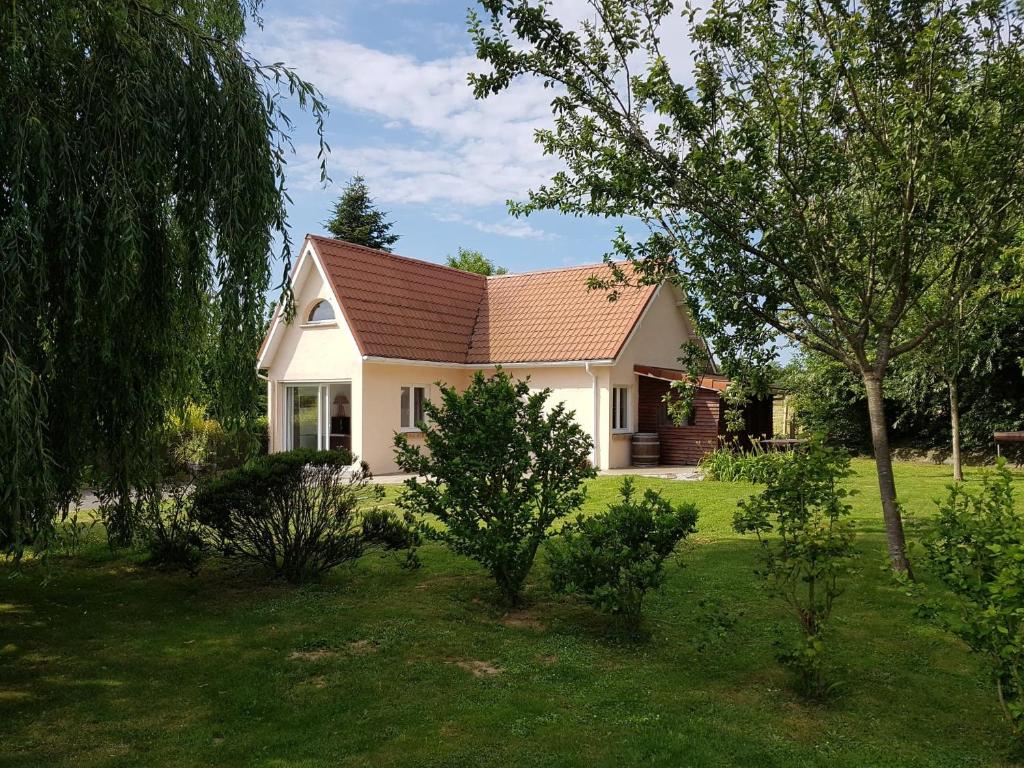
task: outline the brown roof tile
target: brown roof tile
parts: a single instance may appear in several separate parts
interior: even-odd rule
[[[321,237],[310,237],[363,355],[414,360],[475,364],[610,359],[616,357],[654,293],[654,286],[622,291],[617,301],[610,302],[603,291],[589,291],[586,284],[588,276],[608,277],[610,268],[605,264],[486,278],[467,272]]]

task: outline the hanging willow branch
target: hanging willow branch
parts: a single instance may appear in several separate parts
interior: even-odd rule
[[[26,541],[47,537],[56,510],[72,501],[86,472],[92,472],[109,503],[106,523],[113,543],[128,543],[132,534],[132,499],[157,480],[156,439],[166,411],[184,398],[211,295],[217,298],[221,348],[216,360],[222,414],[240,418],[251,395],[254,352],[261,336],[273,240],[279,236],[286,268],[290,262],[284,169],[291,123],[283,108],[292,99],[314,114],[324,160],[323,121],[326,109],[317,92],[283,64],[257,63],[241,46],[247,19],[259,23],[257,0],[0,0],[0,297],[0,547],[18,554]]]

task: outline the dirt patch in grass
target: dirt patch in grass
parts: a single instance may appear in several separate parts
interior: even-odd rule
[[[337,651],[326,648],[320,648],[311,650],[295,651],[291,652],[288,657],[290,660],[294,660],[308,662],[314,662],[326,660],[337,656]]]
[[[363,639],[355,641],[349,643],[347,647],[350,653],[357,655],[365,655],[378,652],[378,645],[375,641]]]
[[[553,654],[541,654],[536,657],[537,662],[542,665],[546,666],[550,666],[557,663],[558,659],[557,655]]]
[[[469,672],[475,677],[481,678],[499,675],[503,673],[503,669],[489,662],[478,660],[452,660],[445,663],[452,664],[462,669]]]
[[[526,629],[534,631],[544,631],[548,627],[538,617],[529,611],[525,610],[510,611],[502,617],[501,622],[505,627],[516,629]]]

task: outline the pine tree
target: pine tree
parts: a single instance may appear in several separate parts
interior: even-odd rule
[[[376,209],[363,177],[357,174],[346,186],[342,194],[334,205],[331,218],[323,224],[334,238],[345,241],[389,252],[400,236],[391,232],[394,223],[387,220],[387,213]]]

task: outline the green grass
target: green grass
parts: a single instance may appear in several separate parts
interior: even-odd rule
[[[369,557],[318,585],[294,589],[212,560],[197,578],[150,570],[135,556],[111,556],[96,534],[75,557],[55,558],[44,583],[41,565],[0,574],[0,766],[407,766],[988,766],[1004,764],[1009,741],[981,661],[943,631],[913,615],[915,602],[887,573],[877,492],[870,464],[857,460],[855,505],[861,555],[846,592],[838,601],[831,637],[841,694],[828,706],[803,705],[791,692],[775,658],[777,640],[791,637],[791,619],[753,578],[755,544],[730,532],[734,504],[753,490],[745,484],[638,481],[700,505],[699,535],[648,607],[649,642],[636,644],[617,641],[602,618],[578,603],[549,594],[540,561],[529,586],[530,607],[510,622],[493,606],[490,584],[477,565],[431,544],[424,549],[422,570],[404,571],[393,558]],[[896,469],[911,540],[918,537],[947,481],[947,468],[903,463]],[[709,596],[739,622],[722,636],[714,636],[699,601]],[[616,494],[618,477],[592,481],[588,509],[598,509]],[[502,672],[476,677],[457,662],[486,662]],[[926,596],[940,592],[923,572]]]

